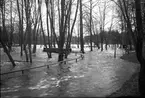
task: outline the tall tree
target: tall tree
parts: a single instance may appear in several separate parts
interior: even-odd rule
[[[54,1],[49,0],[51,1],[47,2],[48,5],[49,3],[49,7],[47,4],[47,9],[50,9],[46,11],[48,12],[47,13],[49,17],[50,25],[50,34],[49,34],[51,38],[50,38],[49,42],[50,40],[50,46],[48,47],[52,47],[52,44],[55,48],[55,41],[58,45],[58,39],[56,34],[55,25],[55,18],[54,5]],[[59,0],[58,1],[58,12],[60,15],[59,1]],[[59,20],[59,26],[60,24],[60,17],[59,15],[58,22]],[[60,26],[59,29],[60,31]]]
[[[107,14],[109,11],[107,10],[111,9],[108,7],[112,6],[110,4],[110,0],[104,0],[99,2],[99,7],[98,5],[99,9],[99,13],[100,19],[99,17],[100,21],[99,19],[100,29],[100,39],[101,47],[101,51],[103,51],[103,44],[106,39],[105,34],[106,36],[105,31],[105,27],[108,22],[106,22],[106,18]]]
[[[114,5],[112,8],[112,12],[111,23],[109,29],[108,33],[109,32],[113,31],[112,30],[114,17]],[[107,33],[105,33],[105,47],[107,51],[107,46],[109,42],[108,38],[109,40],[109,34]],[[116,49],[116,45],[115,44],[115,49]],[[116,51],[116,50],[115,50],[115,51]]]
[[[145,38],[144,34],[145,35],[143,28],[143,16],[140,14],[142,13],[141,8],[141,0],[128,1],[124,0],[122,1],[118,0],[118,2],[113,1],[117,4],[121,11],[121,13],[124,19],[127,26],[127,31],[128,29],[129,37],[130,35],[133,41],[133,44],[135,48],[136,56],[140,64],[139,80],[139,89],[141,96],[145,96],[145,65],[144,67],[145,63],[145,58],[143,56],[143,41]],[[134,24],[132,24],[131,18],[129,14],[130,10],[129,12],[129,8],[132,6],[126,6],[129,5],[135,5],[135,20],[136,18],[135,23],[135,28],[136,28],[133,33],[133,28],[132,28]]]
[[[141,94],[141,96],[144,96],[145,98],[145,58],[143,56],[143,49],[142,51],[143,47],[143,44],[144,46],[143,42],[145,38],[145,32],[143,30],[143,19],[142,21],[143,17],[142,19],[141,8],[141,0],[135,0],[136,12],[136,17],[137,31],[138,35],[137,35],[136,50],[136,54],[137,58],[140,63],[140,67],[139,78],[139,90]]]
[[[39,20],[41,28],[41,30],[43,37],[43,43],[46,49],[47,47],[45,36],[45,33],[43,27],[42,14],[41,9],[42,1],[38,0],[38,5],[39,3],[38,7],[39,15]],[[50,57],[50,55],[47,51],[47,55],[49,59]]]
[[[84,47],[83,34],[83,26],[82,15],[83,17],[82,8],[82,0],[80,0],[80,40],[81,52],[84,53],[86,53],[84,51]]]
[[[75,15],[71,28],[70,25],[70,20],[69,18],[69,23],[68,24],[69,28],[67,28],[71,30],[67,30],[70,32],[68,32],[67,43],[66,48],[69,49],[70,48],[72,36],[75,24],[77,16],[79,4],[79,1],[77,0],[77,7],[76,8]],[[71,12],[69,16],[70,18],[71,16]]]
[[[90,0],[90,45],[91,51],[93,51],[92,44],[92,0]]]
[[[72,8],[72,0],[66,1],[68,0],[64,1],[66,0],[61,0],[60,3],[61,3],[60,18],[59,17],[60,21],[59,24],[60,22],[59,29],[59,40],[58,45],[60,52],[59,51],[58,61],[62,61],[63,60],[63,56],[64,54],[63,49],[65,42],[66,41],[65,36],[67,33],[67,27],[69,24],[68,25],[69,21],[68,23],[69,16]]]
[[[8,36],[5,24],[5,12],[6,14],[5,10],[6,12],[5,7],[5,0],[1,0],[0,2],[0,6],[2,15],[2,29],[0,26],[0,34],[1,38],[0,36],[0,42],[3,48],[10,60],[14,68],[16,65],[7,47],[8,40]]]
[[[23,56],[23,47],[24,49],[23,44],[23,39],[24,41],[23,36],[23,0],[21,0],[22,4],[21,5],[21,10],[20,8],[20,4],[19,0],[17,0],[17,7],[19,20],[19,32],[20,44],[21,48],[20,55]],[[26,55],[26,59],[29,59],[27,57]],[[27,54],[26,50],[25,53]]]
[[[13,4],[12,0],[10,2],[10,23],[11,27],[10,25],[11,31],[10,29],[10,34],[9,47],[10,52],[12,48],[13,37],[13,33],[14,29],[13,25],[13,21],[12,17],[13,19],[12,14]]]
[[[33,22],[32,22],[34,27],[32,31],[33,39],[33,53],[36,53],[36,51],[37,40],[38,28],[39,30],[38,25],[38,21],[39,17],[38,10],[36,6],[36,2],[38,1],[34,1],[33,5],[34,4],[33,19],[32,17]]]
[[[32,34],[31,29],[31,12],[32,2],[29,0],[24,0],[25,8],[26,22],[26,44],[28,44],[29,56],[30,63],[32,63],[32,59],[31,50],[31,38]]]
[[[48,0],[45,0],[46,8],[46,18],[47,30],[48,42],[49,48],[53,47],[52,46],[50,40],[50,36],[49,25],[49,21],[48,17],[50,17],[49,14],[49,8],[48,4],[49,4]],[[50,59],[51,57],[51,52],[49,55]]]
[[[60,27],[59,36],[60,34],[59,38],[59,42],[58,46],[60,50],[59,57],[58,56],[58,61],[63,61],[63,48],[65,40],[65,29],[66,27],[64,23],[65,23],[65,0],[61,0],[61,12],[60,23]]]
[[[101,47],[101,51],[103,51],[103,47],[104,37],[104,30],[105,26],[106,12],[106,7],[107,9],[106,5],[106,1],[105,1],[103,6],[103,10],[101,12],[101,7],[99,6],[100,20],[100,37]]]

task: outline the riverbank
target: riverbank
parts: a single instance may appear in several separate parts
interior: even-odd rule
[[[1,94],[2,98],[23,97],[23,98],[27,97],[34,97],[32,98],[39,97],[108,97],[109,95],[113,95],[110,97],[120,97],[125,95],[130,96],[135,96],[136,92],[131,91],[135,91],[129,88],[135,87],[134,86],[130,81],[131,85],[127,84],[128,85],[124,86],[130,80],[134,74],[138,72],[139,64],[134,63],[130,62],[120,59],[120,57],[122,54],[122,50],[118,49],[117,50],[117,54],[115,59],[113,56],[114,51],[110,48],[106,51],[101,51],[95,48],[93,52],[88,52],[84,54],[84,59],[76,63],[71,64],[67,63],[66,66],[69,66],[69,71],[65,73],[63,71],[59,74],[57,74],[59,71],[59,66],[50,66],[50,68],[49,69],[45,68],[35,70],[31,70],[18,77],[11,78],[9,79],[5,79],[5,80],[1,86]],[[48,63],[46,59],[47,57],[46,53],[43,53],[40,48],[40,53],[38,50],[36,54],[36,57],[33,58],[33,62],[35,60],[35,64],[30,66],[37,66]],[[51,59],[57,60],[56,56],[52,56],[54,57]],[[26,65],[28,64],[23,64]],[[139,79],[134,79],[137,80]]]
[[[133,52],[128,53],[130,54],[125,54],[122,56],[120,58],[127,61],[139,64],[138,60],[137,59],[136,54],[133,50]]]
[[[138,85],[138,72],[137,72],[133,74],[129,80],[125,82],[121,88],[122,89],[120,89],[116,92],[110,95],[109,97],[122,97],[120,96],[129,97],[139,97],[140,95]],[[137,60],[135,52],[131,52],[130,54],[125,54],[122,56],[120,58],[126,61],[135,63],[139,64],[138,60]],[[139,69],[138,70],[139,72]]]

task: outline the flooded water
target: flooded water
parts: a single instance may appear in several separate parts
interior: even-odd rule
[[[32,70],[26,70],[22,76],[21,72],[5,76],[5,77],[9,77],[14,76],[13,78],[6,79],[4,78],[1,82],[1,98],[5,98],[34,97],[103,97],[107,96],[121,88],[125,81],[127,81],[135,72],[136,74],[138,67],[139,69],[139,65],[134,63],[129,62],[119,59],[119,56],[123,54],[118,49],[117,57],[115,60],[113,57],[113,51],[111,50],[101,52],[97,49],[92,52],[88,52],[84,55],[85,57],[84,59],[79,61],[79,62],[72,61],[62,65],[64,69],[60,69],[59,65],[57,64],[49,66],[49,69],[46,67],[41,68]],[[38,53],[34,59],[35,63],[31,64],[27,64],[27,66],[39,66],[50,63],[55,62],[57,55],[54,55],[52,59],[47,59],[47,55],[45,53],[39,52]],[[20,69],[22,66],[26,66],[26,63],[20,62],[16,69]],[[75,55],[71,53],[70,58],[76,57],[75,56]],[[5,65],[10,65],[8,64],[2,64]]]

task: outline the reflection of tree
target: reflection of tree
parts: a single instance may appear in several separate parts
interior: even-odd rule
[[[22,82],[21,86],[24,87],[26,87],[30,85],[31,83],[32,85],[31,81],[32,77],[31,78],[29,74],[25,74],[21,77],[19,78],[21,79],[18,79],[21,84]]]
[[[60,81],[58,91],[59,89],[58,96],[61,97],[68,96],[67,94],[66,96],[68,89],[69,81]]]
[[[65,76],[65,74],[62,69],[61,69],[58,76],[57,77],[59,82],[58,86],[58,90],[57,94],[58,92],[58,97],[64,97],[68,90],[66,89],[68,89],[69,81],[65,81],[63,77]],[[61,65],[62,67],[62,64]]]

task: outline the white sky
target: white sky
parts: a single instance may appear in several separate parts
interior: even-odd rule
[[[115,4],[109,0],[92,0],[92,2],[94,7],[92,13],[93,17],[94,17],[93,21],[95,25],[95,29],[96,27],[99,31],[100,26],[99,21],[101,21],[99,10],[99,6],[100,7],[101,13],[102,14],[104,7],[104,2],[107,2],[106,5],[107,6],[106,11],[106,16],[105,14],[106,18],[105,22],[106,26],[105,24],[105,30],[108,30],[109,26],[110,27],[112,16],[113,15],[111,14],[116,15],[115,10],[115,8],[112,7],[116,5]],[[43,0],[42,8],[42,12],[43,22],[44,28],[46,31],[46,8],[45,3],[44,1],[46,0]],[[83,5],[86,5],[84,6],[83,7],[83,13],[84,13],[87,11],[85,10],[89,10],[86,12],[90,12],[89,11],[90,3],[89,1],[91,0],[81,0],[83,1]],[[77,33],[78,29],[78,23],[77,23],[79,20],[79,9],[78,11],[77,20],[75,24],[74,32],[73,36],[74,35],[76,35],[75,33]],[[57,11],[55,12],[56,16],[55,19],[56,17],[55,23],[56,31],[57,33],[58,26]],[[71,17],[72,17],[73,20],[74,18],[74,14],[76,9],[76,5],[73,5],[72,13]],[[114,23],[118,20],[117,19],[113,19],[114,24],[112,29],[118,29],[118,28],[117,24]],[[17,14],[13,13],[13,17],[16,17],[16,15]],[[15,18],[16,21],[19,18]],[[75,0],[75,4],[76,2],[78,0]],[[85,22],[85,20],[82,21]],[[114,11],[112,10],[114,9]],[[85,32],[85,29],[84,30]]]
[[[95,25],[98,29],[100,28],[99,24],[100,23],[96,21],[101,21],[100,17],[101,18],[99,11],[99,6],[101,11],[101,15],[103,14],[104,6],[104,2],[106,2],[106,6],[107,6],[105,13],[106,13],[105,16],[105,25],[106,23],[105,28],[105,30],[109,31],[107,30],[109,29],[111,22],[112,16],[113,15],[111,14],[116,15],[115,10],[116,9],[112,6],[115,6],[115,4],[109,0],[92,0],[93,5],[91,6],[94,6],[92,13],[92,14],[95,19],[93,19],[94,24],[97,24]],[[84,14],[85,10],[89,9],[90,5],[90,1],[89,3],[90,0],[81,0],[83,1],[83,5],[85,5],[83,8],[83,12]],[[43,15],[44,25],[46,24],[46,7],[44,2],[42,8]],[[117,20],[117,19],[114,18],[113,21],[114,25],[113,25],[112,29],[116,29],[118,28],[116,24],[115,24]],[[72,18],[73,20],[74,18],[74,13],[76,9],[76,5],[73,6],[72,15],[71,14]],[[77,35],[75,34],[77,31],[78,24],[76,20],[74,31],[74,34],[72,35]],[[55,23],[56,25],[57,28],[58,26],[57,24],[58,20],[59,19],[56,19]],[[77,20],[79,20],[79,15],[77,16]],[[78,9],[78,14],[79,14],[79,10]],[[55,15],[57,13],[56,11]],[[56,17],[57,18],[57,14]],[[75,1],[76,3],[76,0]],[[84,20],[83,21],[84,23]]]

